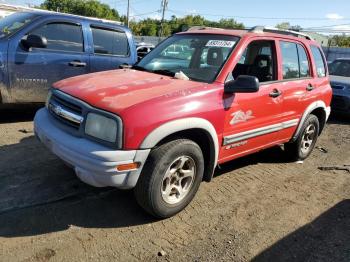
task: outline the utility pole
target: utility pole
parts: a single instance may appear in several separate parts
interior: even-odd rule
[[[159,34],[159,41],[160,39],[161,38],[163,34],[163,30],[165,15],[165,11],[167,7],[168,3],[168,0],[162,0],[162,12],[161,27]]]
[[[127,27],[129,27],[129,21],[130,7],[130,0],[128,0],[127,9]]]

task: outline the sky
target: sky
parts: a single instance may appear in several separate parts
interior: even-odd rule
[[[234,18],[236,21],[244,23],[247,27],[258,25],[275,26],[277,23],[289,21],[292,25],[299,25],[303,28],[307,28],[322,27],[323,29],[334,28],[344,30],[350,30],[350,0],[294,0],[292,1],[280,0],[184,0],[169,0],[165,18],[169,18],[173,15],[180,17],[190,14],[199,14],[211,20],[218,20],[222,18]],[[137,20],[149,17],[160,19],[161,15],[160,11],[161,5],[161,0],[130,0],[130,13],[133,19]],[[127,4],[127,0],[101,0],[117,10],[121,15],[126,14]],[[26,5],[29,3],[38,5],[44,1],[41,0],[0,0],[0,2],[4,2],[9,4]]]

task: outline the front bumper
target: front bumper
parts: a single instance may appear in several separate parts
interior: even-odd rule
[[[140,150],[130,150],[126,151],[120,150],[114,150],[96,143],[85,138],[76,137],[58,128],[54,123],[55,119],[50,116],[46,108],[42,108],[36,113],[34,121],[34,130],[36,135],[42,143],[46,145],[54,154],[73,167],[78,177],[84,182],[96,187],[103,187],[110,186],[125,189],[133,188],[136,184],[144,164],[149,154],[150,149]],[[116,166],[122,164],[134,163],[139,161],[140,167],[136,170],[120,172],[116,170]]]

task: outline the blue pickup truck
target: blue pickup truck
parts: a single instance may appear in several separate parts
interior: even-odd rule
[[[13,104],[45,102],[48,90],[52,83],[62,79],[82,74],[119,68],[122,65],[133,65],[137,60],[135,44],[131,33],[129,29],[115,22],[60,13],[44,11],[26,11],[13,14],[0,20],[0,107]]]

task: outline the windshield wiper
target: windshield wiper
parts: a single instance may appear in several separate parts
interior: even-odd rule
[[[147,70],[143,67],[137,65],[133,65],[135,66],[132,66],[132,70],[133,69],[141,71],[149,71]]]
[[[153,73],[165,75],[174,77],[173,76],[175,75],[175,73],[169,70],[161,69],[157,70],[152,70],[151,72]]]

